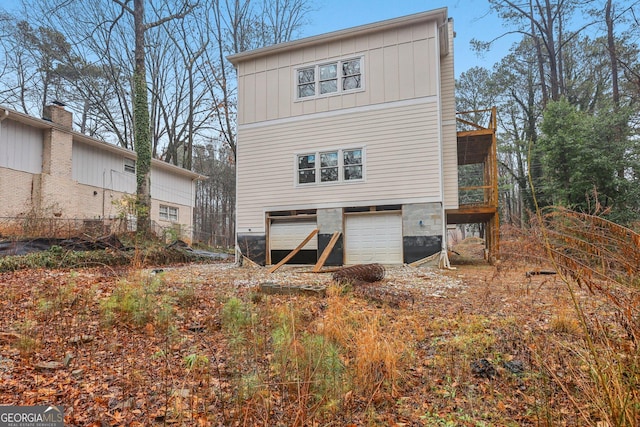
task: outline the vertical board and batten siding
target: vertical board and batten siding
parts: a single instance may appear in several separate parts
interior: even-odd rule
[[[441,58],[440,73],[442,108],[443,163],[444,190],[445,209],[458,209],[458,172],[456,118],[455,95],[454,58],[453,40],[454,36],[453,32],[453,22],[451,19],[447,24],[449,51],[448,55]]]
[[[194,182],[188,177],[172,174],[167,171],[152,166],[151,177],[151,192],[152,198],[169,203],[192,206],[194,201]]]
[[[438,120],[435,96],[410,105],[391,106],[374,110],[360,109],[339,114],[319,114],[314,116],[268,124],[252,126],[241,129],[242,141],[238,146],[237,217],[239,231],[264,231],[264,210],[287,206],[310,207],[333,205],[362,205],[373,200],[385,200],[389,203],[402,203],[408,201],[440,201],[440,160],[438,142]],[[320,151],[364,147],[364,182],[296,186],[296,155]]]
[[[39,129],[8,119],[6,119],[0,122],[0,167],[7,168],[28,173],[37,174],[42,172],[43,140],[43,131]]]
[[[74,141],[72,159],[72,178],[80,184],[88,185],[115,191],[132,194],[136,192],[136,173],[124,172],[124,155],[107,151],[80,142]],[[153,199],[175,204],[191,206],[193,202],[193,181],[188,177],[172,174],[152,165],[151,176],[151,195]]]
[[[130,194],[135,193],[136,187],[136,182],[135,173],[124,172],[124,156],[107,151],[75,141],[73,144],[72,161],[72,179],[78,182],[78,183]]]
[[[276,54],[272,56],[249,59],[238,64],[239,97],[238,121],[240,125],[315,113],[437,95],[438,56],[437,51],[437,25],[434,20],[347,38]],[[295,70],[302,66],[358,56],[363,56],[363,90],[342,94],[303,100],[295,100]]]

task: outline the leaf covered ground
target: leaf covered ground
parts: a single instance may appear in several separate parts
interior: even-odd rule
[[[483,263],[460,265],[451,271],[406,267],[387,268],[385,280],[371,285],[335,286],[329,274],[313,274],[306,268],[285,267],[270,275],[263,268],[222,263],[139,270],[121,267],[68,270],[26,270],[0,274],[0,403],[15,405],[63,405],[66,425],[375,426],[481,426],[598,425],[604,410],[594,382],[581,328],[565,284],[554,275],[524,275],[532,268],[522,264],[490,266]],[[577,293],[591,324],[607,333],[607,342],[633,351],[634,344],[608,301],[579,289]],[[307,285],[326,293],[264,293],[259,290],[263,283],[278,285]]]

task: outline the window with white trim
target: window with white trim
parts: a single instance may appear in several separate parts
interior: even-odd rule
[[[178,222],[178,208],[172,206],[164,205],[160,205],[159,208],[159,219],[174,222]]]
[[[134,173],[135,175],[136,169],[136,161],[133,159],[128,158],[124,158],[124,171],[130,173]]]
[[[354,148],[352,149],[342,149],[301,154],[297,155],[297,185],[303,185],[320,183],[343,182],[363,180],[363,148]]]
[[[315,65],[302,68],[296,70],[296,93],[297,99],[301,99],[347,92],[362,89],[362,58],[353,58],[349,59]]]

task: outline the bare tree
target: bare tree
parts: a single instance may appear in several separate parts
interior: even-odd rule
[[[115,23],[126,13],[133,15],[134,52],[133,93],[134,143],[137,156],[136,169],[136,197],[137,230],[138,234],[147,235],[151,233],[150,211],[151,207],[150,181],[151,161],[152,155],[147,80],[145,57],[146,50],[145,41],[145,34],[152,28],[160,26],[169,21],[183,18],[196,6],[185,2],[180,4],[177,11],[160,17],[150,22],[146,21],[145,8],[145,0],[133,0],[133,10],[129,5],[129,1],[112,0],[123,9]]]
[[[203,77],[199,70],[205,68],[205,53],[210,43],[211,26],[208,13],[201,14],[193,14],[164,26],[162,30],[162,34],[158,34],[158,44],[164,44],[168,52],[167,59],[175,65],[167,64],[171,75],[168,84],[154,85],[163,89],[156,106],[162,119],[162,124],[155,127],[165,130],[167,136],[163,157],[165,161],[191,169],[192,163],[194,141],[205,136],[213,113],[210,108],[211,102]],[[206,3],[199,10],[206,11]],[[156,148],[154,137],[154,153]],[[172,90],[167,90],[167,85]]]
[[[212,107],[215,113],[215,126],[236,158],[235,126],[236,109],[236,90],[235,73],[225,56],[290,40],[304,24],[307,14],[311,11],[308,0],[263,0],[260,4],[255,0],[211,0],[212,23],[214,24],[213,39],[215,46],[205,54],[208,67],[203,70],[212,101]]]
[[[23,0],[29,11],[28,22],[34,28],[56,28],[70,44],[68,59],[59,67],[61,87],[66,91],[63,100],[76,114],[76,123],[81,131],[137,151],[137,192],[140,196],[139,226],[143,229],[147,220],[149,194],[148,165],[152,156],[188,168],[199,168],[193,158],[194,147],[206,146],[213,140],[220,141],[228,148],[204,151],[223,157],[233,164],[236,151],[236,81],[234,69],[226,59],[227,55],[289,40],[303,24],[308,8],[309,0],[201,0],[197,3],[186,0],[100,0],[93,2],[74,0]],[[14,100],[22,100],[25,112],[33,108],[31,83],[37,75],[35,62],[24,48],[25,44],[10,44],[3,38],[0,44],[20,53],[10,65],[11,80],[3,78],[0,84],[0,96],[8,89],[7,96]],[[216,209],[225,209],[228,219],[233,217],[233,175],[225,174],[229,182],[223,186],[225,203],[216,203]],[[226,227],[224,233],[233,232],[232,227]],[[3,28],[16,28],[14,22]]]
[[[550,100],[558,101],[564,93],[564,56],[563,52],[566,44],[570,42],[592,23],[588,22],[575,29],[567,29],[567,23],[571,22],[577,8],[591,2],[592,0],[577,1],[573,0],[529,0],[525,1],[507,0],[489,0],[492,6],[502,18],[513,23],[518,27],[515,31],[531,38],[538,60],[537,65],[542,94],[542,102],[544,106]]]

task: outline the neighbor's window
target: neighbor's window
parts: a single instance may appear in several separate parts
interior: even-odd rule
[[[170,206],[164,205],[160,205],[159,210],[159,218],[162,220],[177,222],[178,220],[178,208]]]
[[[297,97],[300,99],[355,90],[362,88],[362,77],[361,66],[362,58],[355,58],[303,68],[297,70]]]
[[[351,149],[337,150],[303,154],[297,156],[297,184],[329,183],[334,182],[363,180],[363,148]]]
[[[136,171],[136,161],[133,159],[128,158],[124,158],[124,171],[130,173],[135,173]]]

